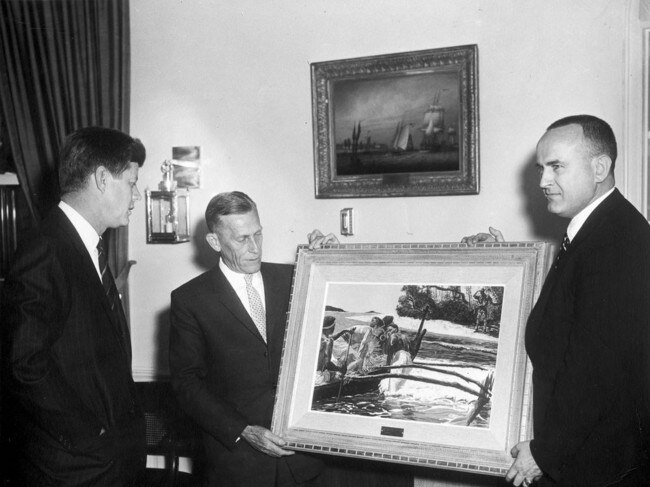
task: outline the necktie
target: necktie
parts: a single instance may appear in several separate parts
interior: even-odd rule
[[[246,289],[249,301],[251,316],[257,328],[266,343],[266,323],[265,310],[258,292],[252,284],[253,274],[245,274],[244,277],[246,284]]]
[[[111,308],[119,324],[121,337],[130,359],[130,344],[128,334],[128,328],[126,322],[118,291],[115,284],[112,274],[108,266],[106,254],[103,243],[103,239],[100,237],[97,247],[98,253],[98,259],[103,287]]]
[[[557,255],[556,260],[556,264],[560,261],[563,256],[567,251],[570,244],[570,241],[567,235],[565,234],[562,241],[560,250]]]

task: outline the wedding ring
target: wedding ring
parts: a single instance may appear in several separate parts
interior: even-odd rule
[[[530,485],[531,485],[529,480],[528,479],[524,479],[522,483],[522,486],[525,487],[530,487]]]

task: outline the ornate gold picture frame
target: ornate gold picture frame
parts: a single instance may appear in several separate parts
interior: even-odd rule
[[[461,46],[317,63],[311,64],[315,173],[315,193],[317,198],[333,198],[475,194],[479,192],[478,49],[476,45]]]

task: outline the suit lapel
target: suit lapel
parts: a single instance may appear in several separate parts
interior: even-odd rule
[[[60,208],[55,207],[58,231],[63,239],[73,248],[78,258],[72,259],[80,268],[78,274],[86,283],[86,289],[93,293],[97,294],[100,302],[105,313],[111,322],[113,331],[123,347],[130,365],[131,361],[131,349],[130,338],[127,332],[123,340],[122,333],[122,327],[126,325],[119,322],[120,317],[112,310],[104,289],[103,285],[97,273],[94,263],[78,233],[74,226]],[[122,309],[116,311],[122,314],[122,319],[126,320]]]
[[[574,252],[577,249],[585,242],[590,241],[596,237],[598,229],[604,218],[618,206],[624,199],[618,190],[616,189],[609,196],[602,201],[590,215],[580,229],[569,247],[570,253]]]
[[[258,339],[263,342],[264,341],[255,324],[230,283],[222,272],[217,264],[211,271],[211,277],[210,282],[212,283],[213,289],[211,294],[219,300],[223,306],[229,310],[238,321]]]
[[[264,282],[265,298],[266,321],[267,327],[267,340],[271,341],[271,337],[275,336],[276,331],[276,320],[280,319],[284,309],[285,309],[287,296],[283,294],[282,287],[277,281],[277,274],[270,272],[268,268],[263,263],[262,268],[262,273]],[[278,321],[278,324],[283,322]]]
[[[603,200],[589,216],[575,236],[561,260],[553,265],[546,278],[536,306],[540,313],[535,313],[536,316],[541,316],[546,306],[553,289],[557,283],[564,270],[579,250],[581,246],[596,237],[597,230],[603,220],[620,202],[623,197],[616,188],[613,193]]]

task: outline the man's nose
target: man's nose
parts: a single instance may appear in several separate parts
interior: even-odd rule
[[[259,244],[256,240],[255,238],[251,238],[250,240],[249,238],[249,243],[248,248],[249,246],[249,251],[253,253],[258,253],[260,248]]]
[[[546,169],[543,169],[540,175],[540,180],[539,184],[540,188],[544,188],[549,186],[552,182],[551,172]]]

